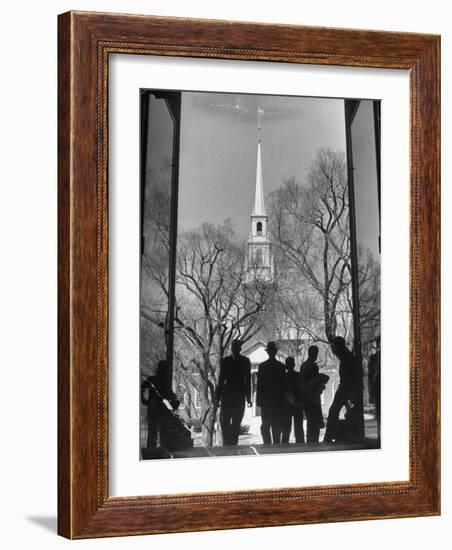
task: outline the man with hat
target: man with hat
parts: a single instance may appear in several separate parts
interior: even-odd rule
[[[264,444],[281,444],[281,431],[283,418],[284,396],[285,366],[276,359],[277,349],[275,342],[269,341],[266,348],[269,359],[259,365],[257,377],[257,382],[256,403],[261,409],[261,432]]]

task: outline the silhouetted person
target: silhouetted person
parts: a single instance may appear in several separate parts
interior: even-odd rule
[[[380,416],[381,394],[381,371],[380,348],[380,336],[377,336],[375,341],[376,343],[376,352],[370,356],[368,368],[368,382],[370,402],[375,405],[375,410],[377,425],[378,438],[380,438]]]
[[[157,446],[158,439],[162,448],[168,446],[166,441],[167,435],[168,421],[171,414],[170,410],[176,410],[180,403],[171,388],[171,384],[168,375],[168,364],[166,360],[162,360],[158,363],[156,375],[148,377],[141,385],[141,400],[143,404],[147,406],[148,425],[147,448],[152,448]],[[148,395],[145,397],[146,390]]]
[[[319,373],[319,368],[316,361],[318,356],[318,347],[313,345],[308,348],[308,359],[301,365],[300,372],[300,378],[301,398],[303,402],[303,407],[306,415],[307,425],[307,443],[318,443],[319,439],[320,430],[324,425],[323,415],[321,405],[321,395],[329,379],[327,375]]]
[[[283,414],[283,422],[282,427],[281,442],[285,444],[289,443],[293,420],[295,439],[296,443],[304,443],[303,416],[299,378],[299,373],[294,370],[295,366],[294,357],[288,356],[285,361],[284,391]]]
[[[279,444],[281,441],[281,432],[283,412],[283,399],[285,369],[283,364],[276,359],[277,348],[275,342],[268,342],[266,349],[269,359],[259,365],[257,377],[256,403],[261,409],[261,432],[264,444]]]
[[[221,403],[220,412],[220,422],[222,433],[223,445],[237,445],[238,441],[241,423],[244,415],[245,399],[250,407],[251,405],[251,365],[248,358],[240,354],[241,348],[241,342],[238,340],[233,340],[231,347],[232,354],[222,359],[220,365],[220,373],[217,394],[217,401]]]
[[[331,347],[333,352],[340,361],[339,370],[340,381],[328,414],[326,431],[324,441],[330,442],[340,440],[339,416],[341,409],[345,406],[347,410],[347,417],[354,426],[354,431],[362,431],[358,424],[362,424],[362,390],[363,392],[361,367],[358,363],[354,354],[346,347],[344,338],[337,336],[332,340]],[[361,434],[358,438],[355,432],[353,439],[363,438]]]

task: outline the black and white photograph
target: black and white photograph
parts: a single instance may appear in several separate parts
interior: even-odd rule
[[[363,98],[327,98],[144,89],[140,91],[140,244],[140,370],[139,391],[140,409],[139,444],[141,459],[191,458],[379,449],[385,428],[380,426],[380,378],[381,322],[380,289],[380,141],[381,107],[379,100]]]

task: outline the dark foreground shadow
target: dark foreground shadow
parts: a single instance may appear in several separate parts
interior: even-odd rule
[[[54,516],[29,516],[25,518],[28,520],[28,521],[37,525],[48,531],[55,533],[57,532],[57,518]]]

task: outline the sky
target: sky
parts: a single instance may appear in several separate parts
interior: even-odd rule
[[[180,231],[196,227],[202,222],[221,223],[228,218],[232,221],[239,237],[248,238],[250,230],[250,215],[253,204],[256,175],[257,140],[257,111],[259,106],[264,111],[261,117],[261,138],[264,191],[265,195],[278,188],[285,178],[294,177],[300,182],[304,180],[319,148],[345,149],[344,100],[333,99],[213,93],[183,92],[182,100],[178,225]]]
[[[180,151],[178,226],[179,232],[197,227],[204,222],[219,224],[230,219],[239,238],[246,239],[250,232],[250,217],[254,203],[258,134],[258,108],[261,113],[261,142],[264,192],[265,196],[280,186],[285,178],[295,177],[302,185],[319,148],[345,151],[344,100],[337,99],[193,92],[182,92]],[[366,249],[370,249],[376,259],[379,254],[379,228],[375,149],[372,102],[363,100],[360,104],[352,125],[352,144],[356,213],[357,241]],[[150,119],[148,142],[148,164],[158,181],[171,183],[171,162],[174,127],[164,100],[151,97],[149,101]]]

